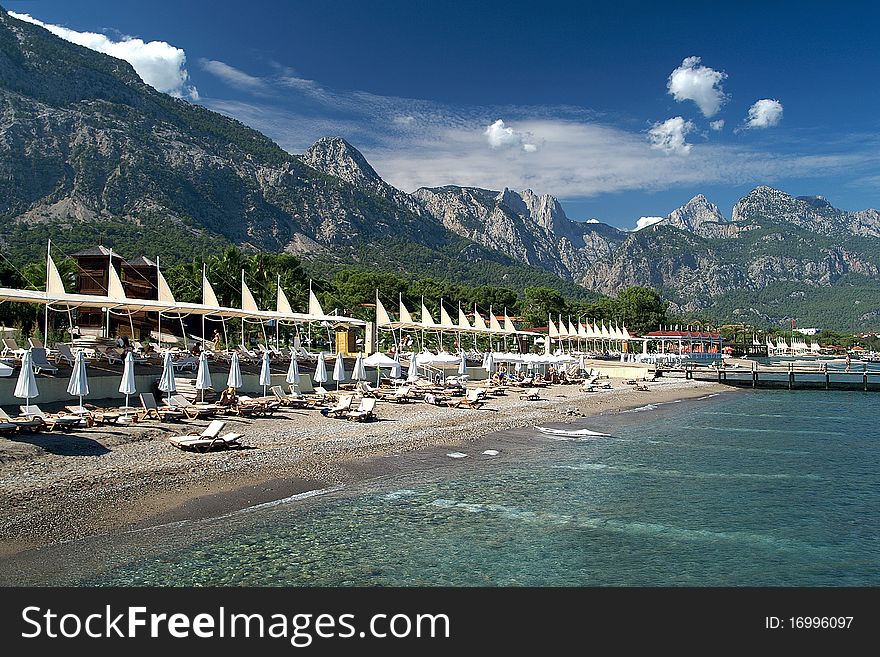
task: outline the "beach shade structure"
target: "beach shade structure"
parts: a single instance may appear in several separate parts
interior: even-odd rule
[[[364,365],[364,358],[362,352],[358,352],[354,365],[352,377],[355,381],[361,381],[366,379],[366,373]]]
[[[21,368],[14,393],[15,396],[26,400],[26,415],[29,414],[29,400],[38,396],[39,392],[35,376],[33,371],[31,350],[29,349],[22,355]]]
[[[461,353],[458,369],[459,376],[467,374],[467,365],[465,353]]]
[[[262,364],[259,379],[259,383],[263,388],[264,397],[267,393],[267,389],[271,384],[270,359],[268,350],[263,352]]]
[[[239,357],[237,353],[234,351],[231,357],[229,373],[227,379],[227,387],[232,388],[236,390],[242,387],[242,378],[240,366]]]
[[[212,383],[211,374],[210,374],[206,352],[202,351],[199,358],[199,362],[196,380],[196,389],[200,391],[200,395],[201,401],[204,401],[204,394],[205,390],[211,389],[213,384]]]
[[[128,419],[129,397],[137,392],[136,388],[134,368],[134,359],[133,352],[129,351],[126,355],[122,376],[118,390],[121,393],[125,395],[126,399],[125,403],[126,411],[124,417]],[[78,357],[83,353],[80,350]]]
[[[163,369],[158,386],[159,390],[168,393],[169,399],[172,394],[176,393],[176,387],[172,357],[170,352],[166,352],[163,363]]]
[[[414,353],[410,358],[410,362],[408,370],[407,378],[407,382],[412,382],[417,380],[418,378],[417,361]]]
[[[300,376],[297,358],[296,359],[296,354],[292,349],[291,354],[291,361],[285,379],[286,383],[290,384],[298,393],[299,389],[299,380]]]
[[[83,397],[89,395],[89,388],[86,370],[86,364],[83,351],[79,350],[75,356],[71,375],[67,389],[69,394],[79,398],[79,406],[82,407],[83,401]]]
[[[329,380],[326,368],[325,357],[325,352],[320,352],[318,359],[314,378],[314,382],[320,385],[325,383]]]
[[[391,368],[393,371],[395,367],[398,368],[398,376],[394,377],[392,372],[392,378],[399,378],[399,361],[391,358],[384,354],[379,352],[377,352],[363,359],[363,366],[368,367],[375,367],[377,370],[377,386],[380,380],[382,367]]]

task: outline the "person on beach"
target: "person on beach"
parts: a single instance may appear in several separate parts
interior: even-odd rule
[[[851,357],[849,353],[847,353],[846,356],[845,361],[846,371],[848,372],[850,371],[851,363]]]
[[[213,337],[213,348],[215,352],[220,351],[221,343],[222,345],[221,336],[219,330],[215,329]]]

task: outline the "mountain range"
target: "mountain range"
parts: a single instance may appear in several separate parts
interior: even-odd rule
[[[875,325],[880,306],[880,213],[876,210],[840,211],[821,196],[797,197],[760,185],[735,204],[729,218],[701,194],[649,227],[629,233],[599,222],[571,221],[555,197],[507,189],[497,191],[449,185],[406,193],[386,183],[353,145],[338,137],[320,139],[300,156],[289,154],[265,136],[235,120],[160,93],[143,83],[128,63],[64,41],[37,26],[15,20],[0,9],[0,235],[4,256],[16,262],[39,260],[47,238],[67,252],[104,242],[127,255],[159,254],[165,262],[187,260],[234,243],[248,250],[288,251],[300,255],[313,272],[327,273],[350,266],[519,288],[545,284],[573,297],[588,298],[595,293],[613,294],[630,285],[655,287],[679,314],[746,322],[815,324],[839,329]]]

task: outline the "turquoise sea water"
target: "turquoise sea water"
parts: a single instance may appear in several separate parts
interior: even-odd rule
[[[880,585],[880,456],[876,393],[744,391],[717,397],[579,421],[578,425],[613,432],[613,438],[555,441],[528,431],[460,450],[470,457],[453,461],[440,449],[436,466],[311,498],[261,507],[223,519],[142,532],[137,541],[150,546],[145,555],[81,582],[102,585],[649,585]],[[488,446],[502,450],[498,458],[480,454]]]

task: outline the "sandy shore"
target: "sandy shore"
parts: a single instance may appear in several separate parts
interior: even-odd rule
[[[615,412],[652,403],[698,397],[730,388],[710,383],[672,379],[648,384],[651,392],[638,392],[616,380],[612,390],[581,394],[575,386],[554,386],[540,391],[542,401],[522,401],[516,391],[494,398],[481,410],[443,408],[420,403],[398,404],[381,402],[376,408],[379,421],[363,424],[325,418],[316,411],[283,411],[270,418],[249,419],[227,418],[227,428],[244,434],[242,442],[248,449],[204,454],[183,453],[167,444],[163,438],[205,426],[206,422],[185,424],[145,422],[132,427],[96,428],[70,433],[19,435],[0,440],[0,557],[51,544],[169,521],[219,515],[307,490],[342,483],[368,476],[363,464],[372,457],[416,450],[435,445],[461,445],[500,430],[529,426],[543,422],[565,422],[579,417]]]

